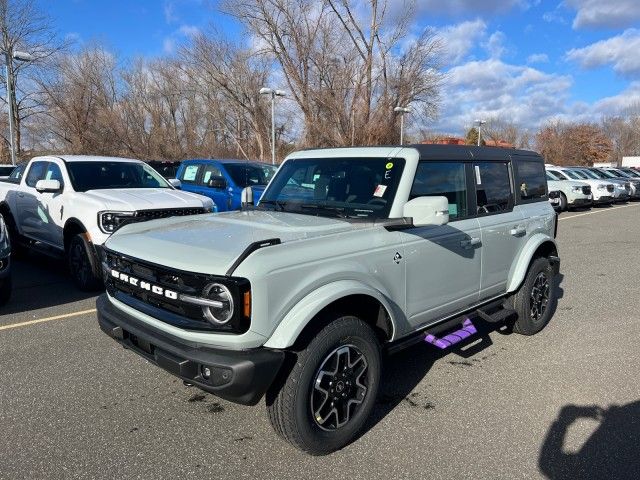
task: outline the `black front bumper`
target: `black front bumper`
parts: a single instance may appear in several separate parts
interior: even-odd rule
[[[172,374],[210,393],[230,401],[246,405],[256,405],[273,382],[284,360],[284,352],[262,348],[244,351],[217,349],[181,339],[143,323],[114,306],[104,293],[96,301],[99,326],[104,332],[126,348],[131,350]],[[210,371],[209,378],[203,376],[206,367]]]

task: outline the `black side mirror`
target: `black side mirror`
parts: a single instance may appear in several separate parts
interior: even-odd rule
[[[224,177],[213,177],[208,181],[208,186],[211,188],[219,189],[223,189],[227,187],[227,183]]]

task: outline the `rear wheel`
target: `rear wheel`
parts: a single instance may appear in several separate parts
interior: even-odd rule
[[[537,333],[545,327],[551,318],[553,305],[555,301],[554,274],[551,264],[547,258],[541,257],[533,260],[523,284],[514,297],[513,304],[518,317],[514,325],[514,331],[524,335],[532,335]]]
[[[302,351],[298,352],[294,367],[267,407],[269,418],[272,425],[279,435],[296,447],[313,455],[324,455],[343,447],[352,441],[359,433],[374,407],[380,381],[381,365],[380,345],[374,332],[364,321],[352,316],[343,316],[337,318],[317,334]]]
[[[102,280],[99,275],[98,263],[93,246],[86,240],[83,234],[75,234],[71,240],[67,252],[69,270],[74,282],[79,289],[85,291],[93,291],[102,287]]]
[[[11,296],[12,290],[12,280],[10,272],[8,276],[0,281],[0,306],[4,306],[9,300]]]

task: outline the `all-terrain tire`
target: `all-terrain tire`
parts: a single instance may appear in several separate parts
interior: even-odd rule
[[[296,354],[295,363],[276,391],[268,394],[267,405],[268,417],[275,431],[283,438],[297,448],[313,455],[325,455],[343,447],[352,441],[360,432],[374,407],[379,387],[382,361],[379,342],[374,331],[367,323],[354,316],[338,316],[312,338],[304,348]],[[347,405],[346,411],[340,407]]]
[[[550,320],[556,300],[555,280],[553,268],[549,260],[544,257],[538,257],[532,261],[523,284],[513,298],[513,308],[518,314],[512,331],[525,335],[534,335],[543,329]]]
[[[568,209],[568,201],[564,193],[561,192],[560,195],[560,204],[559,211],[562,212],[567,211]]]

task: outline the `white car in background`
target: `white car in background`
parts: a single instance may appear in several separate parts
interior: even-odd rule
[[[619,178],[611,173],[606,172],[602,169],[591,167],[573,167],[573,170],[580,174],[582,174],[594,179],[598,179],[613,183],[615,188],[614,199],[615,202],[626,202],[631,196],[631,183],[626,179]]]
[[[616,192],[615,185],[611,182],[594,179],[582,173],[569,168],[555,166],[553,167],[546,167],[546,170],[562,180],[571,180],[586,183],[591,186],[592,200],[594,204],[609,204],[613,203]]]
[[[640,174],[634,170],[630,170],[630,172],[625,169],[611,168],[601,168],[597,170],[601,170],[606,174],[614,175],[618,179],[626,181],[630,184],[630,197],[634,199],[640,198]]]
[[[572,180],[564,179],[556,173],[550,172],[547,167],[546,175],[549,191],[558,191],[560,194],[559,204],[557,208],[561,211],[565,211],[572,208],[583,207],[589,207],[593,201],[593,196],[591,190],[591,185],[585,182]]]

